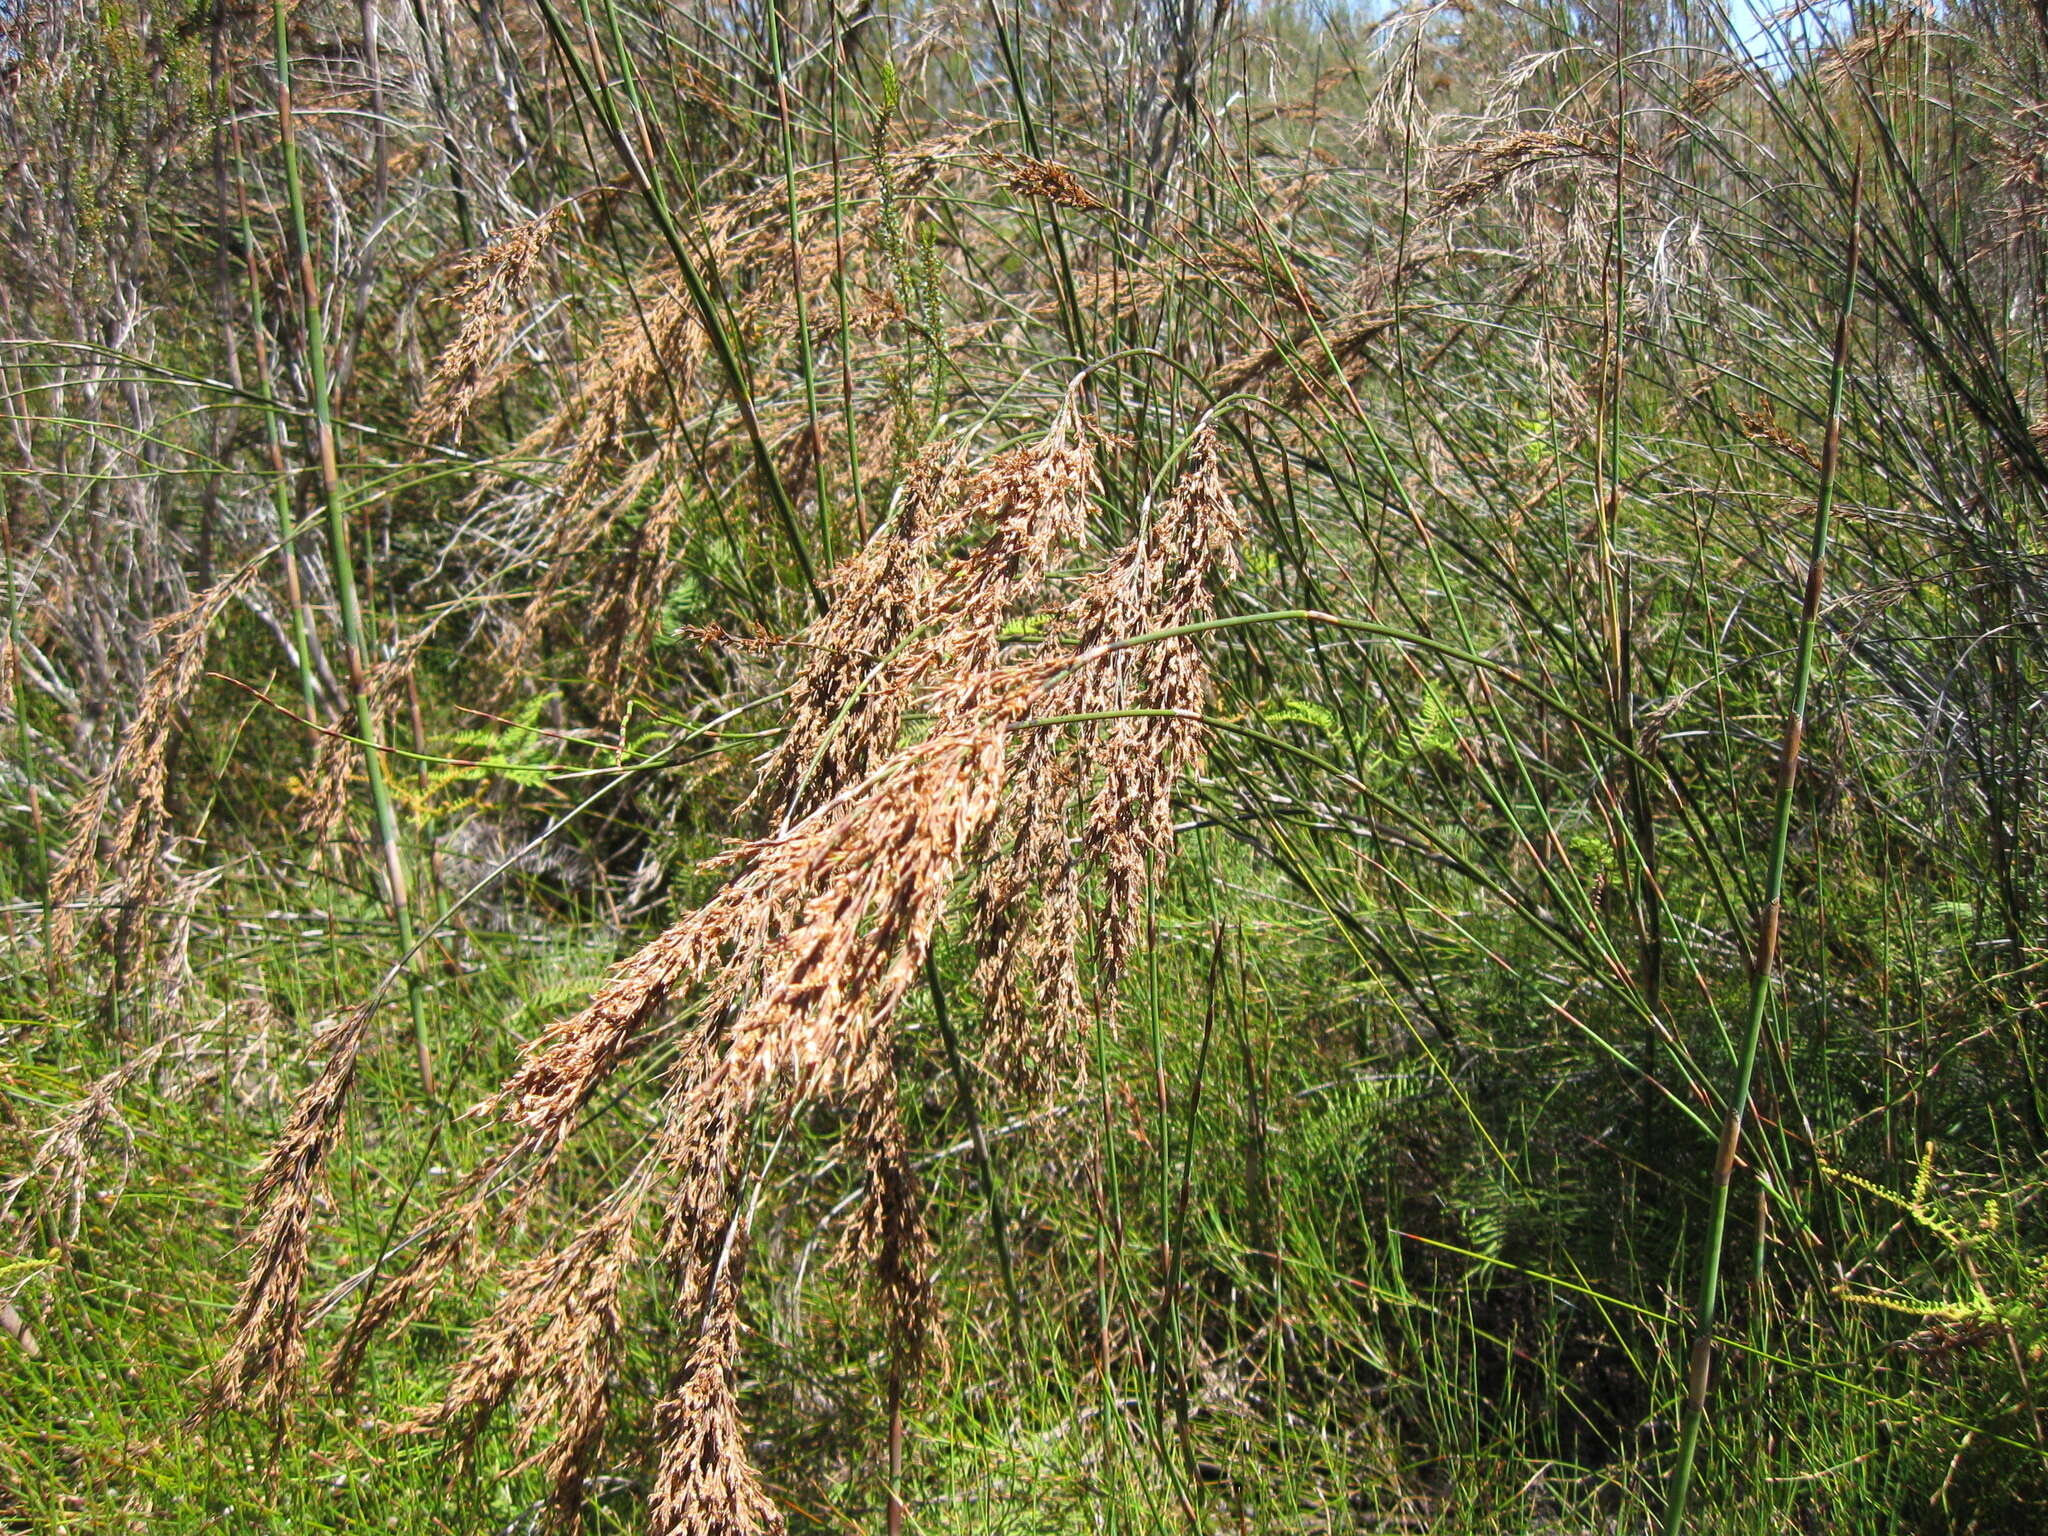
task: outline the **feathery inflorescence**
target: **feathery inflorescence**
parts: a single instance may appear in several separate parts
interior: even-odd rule
[[[1069,615],[1075,637],[1073,661],[1040,685],[1032,708],[1071,726],[1028,730],[1013,751],[1012,782],[999,833],[974,892],[973,932],[980,959],[974,982],[988,1015],[992,1059],[1005,1077],[1026,1086],[1072,1070],[1075,1029],[1083,1010],[1081,978],[1083,864],[1100,874],[1103,895],[1095,919],[1105,1012],[1135,940],[1147,871],[1173,847],[1171,798],[1175,783],[1199,761],[1210,676],[1197,638],[1186,633],[1135,645],[1141,637],[1198,623],[1211,615],[1210,580],[1232,568],[1243,522],[1224,484],[1213,436],[1205,431],[1191,445],[1181,480],[1137,536],[1084,585]],[[1079,854],[1069,853],[1071,826],[1083,828]]]
[[[600,1086],[661,1030],[676,1038],[658,1134],[637,1168],[561,1248],[512,1267],[438,1404],[412,1425],[471,1437],[498,1408],[516,1407],[515,1447],[551,1475],[558,1509],[571,1510],[602,1450],[628,1274],[649,1194],[667,1187],[657,1251],[674,1282],[687,1352],[656,1418],[662,1448],[652,1503],[656,1536],[775,1532],[782,1522],[746,1458],[737,1383],[751,1129],[768,1106],[831,1105],[846,1114],[848,1148],[866,1183],[843,1244],[870,1274],[898,1373],[924,1358],[932,1332],[931,1243],[899,1103],[899,1016],[927,966],[951,897],[978,866],[970,919],[993,1052],[1024,1082],[1066,1058],[1082,1007],[1080,929],[1090,928],[1106,1011],[1136,941],[1147,882],[1172,849],[1174,787],[1199,761],[1210,678],[1193,626],[1211,616],[1210,579],[1230,568],[1243,526],[1226,488],[1212,431],[1198,431],[1173,489],[1148,509],[1138,533],[1009,652],[1012,620],[1047,605],[1053,574],[1083,534],[1095,463],[1076,423],[1065,415],[1045,438],[971,468],[958,448],[929,451],[913,467],[894,517],[836,573],[833,605],[805,632],[784,742],[762,762],[758,795],[774,830],[711,861],[727,878],[710,898],[613,970],[585,1007],[537,1036],[501,1089],[471,1112],[502,1132],[502,1144],[416,1235],[407,1264],[364,1302],[331,1367],[351,1379],[371,1333],[422,1313],[497,1201],[521,1212]],[[334,1029],[328,1067],[300,1104],[259,1188],[258,1258],[235,1315],[237,1337],[215,1374],[214,1405],[271,1405],[302,1358],[308,1212],[369,1018],[365,1009]]]
[[[327,1161],[338,1139],[363,1045],[374,1015],[374,1006],[366,1003],[331,1021],[315,1044],[327,1054],[321,1073],[300,1096],[252,1191],[252,1202],[262,1213],[249,1242],[255,1254],[230,1318],[231,1341],[211,1373],[204,1407],[209,1410],[244,1408],[260,1411],[280,1406],[305,1357],[305,1320],[302,1295],[308,1270],[313,1203],[324,1182]]]
[[[169,784],[168,763],[172,741],[181,715],[203,674],[206,650],[212,627],[229,606],[254,586],[261,567],[253,561],[211,587],[180,612],[165,617],[152,626],[152,636],[163,643],[162,655],[150,672],[135,714],[111,763],[94,778],[72,812],[64,857],[53,875],[50,896],[53,909],[52,946],[63,955],[76,939],[75,906],[96,889],[104,869],[101,841],[106,818],[117,796],[126,800],[112,838],[113,861],[123,883],[122,902],[130,911],[145,909],[161,890],[163,874],[160,856]]]

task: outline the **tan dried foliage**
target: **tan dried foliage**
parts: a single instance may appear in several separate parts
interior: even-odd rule
[[[135,1080],[151,1070],[168,1049],[183,1042],[184,1037],[172,1035],[151,1044],[93,1082],[85,1094],[61,1110],[42,1133],[25,1169],[0,1183],[0,1226],[11,1222],[25,1192],[39,1186],[47,1209],[61,1206],[63,1241],[74,1242],[80,1228],[87,1188],[101,1145],[111,1136],[121,1139],[124,1175],[133,1143],[133,1132],[119,1108],[119,1095]]]
[[[786,1524],[762,1485],[749,1457],[736,1394],[738,1355],[738,1276],[728,1273],[719,1280],[707,1322],[694,1344],[676,1387],[655,1411],[655,1431],[661,1450],[650,1509],[650,1536],[779,1536]]]
[[[1305,329],[1284,343],[1274,344],[1228,364],[1213,373],[1209,382],[1218,392],[1231,393],[1250,389],[1284,369],[1290,372],[1289,400],[1297,402],[1308,397],[1317,384],[1334,373],[1347,374],[1352,366],[1367,354],[1372,343],[1392,329],[1398,317],[1394,310],[1368,310],[1323,329]],[[1418,306],[1408,306],[1406,316],[1414,319],[1421,311]]]
[[[1818,468],[1818,459],[1811,448],[1779,423],[1774,408],[1768,399],[1760,399],[1755,410],[1738,412],[1738,419],[1746,435],[1752,442],[1775,449],[1797,459],[1810,468]]]
[[[729,1028],[728,1054],[720,1069],[728,1092],[745,1107],[773,1084],[801,1096],[841,1093],[852,1084],[917,976],[950,883],[995,809],[1001,784],[1007,720],[997,713],[1017,703],[989,699],[987,718],[968,716],[895,755],[866,780],[822,807],[783,836],[751,845],[743,852],[753,863],[736,884],[759,892],[762,932],[770,927],[769,909],[797,908],[793,923],[759,951],[759,981]],[[711,993],[721,1003],[752,978],[729,973]]]
[[[1181,479],[1140,534],[1085,584],[1072,611],[1078,659],[1037,689],[1032,709],[1052,718],[1122,714],[1062,731],[1028,730],[1013,751],[1011,793],[974,894],[973,933],[980,957],[974,983],[987,1014],[991,1060],[1004,1078],[1034,1088],[1070,1072],[1081,1009],[1082,863],[1099,873],[1104,897],[1095,918],[1103,1011],[1113,1009],[1117,978],[1135,943],[1149,866],[1172,849],[1172,788],[1198,764],[1210,678],[1199,640],[1186,634],[1136,647],[1137,637],[1202,622],[1211,615],[1210,579],[1233,568],[1243,523],[1223,479],[1214,436],[1206,428],[1191,445]],[[1078,819],[1083,830],[1078,853],[1069,853],[1069,829]]]
[[[212,1370],[202,1411],[244,1408],[259,1412],[281,1407],[305,1357],[305,1321],[302,1294],[309,1263],[312,1207],[324,1180],[326,1161],[338,1140],[360,1053],[375,1011],[374,1003],[356,1007],[327,1025],[314,1044],[327,1055],[319,1076],[297,1099],[285,1129],[269,1155],[252,1192],[252,1204],[262,1211],[249,1243],[255,1255],[230,1317],[231,1341]]]
[[[1696,120],[1724,99],[1741,85],[1745,78],[1744,71],[1732,65],[1719,65],[1700,74],[1690,81],[1673,110],[1680,121],[1667,132],[1664,148],[1668,149],[1673,142],[1684,137],[1696,127]]]
[[[626,308],[602,328],[567,397],[510,451],[514,463],[559,458],[544,538],[533,562],[533,595],[505,641],[499,663],[508,674],[519,671],[580,580],[595,587],[594,611],[603,627],[596,681],[617,689],[642,660],[653,615],[677,568],[674,539],[695,474],[683,472],[684,433],[713,411],[722,390],[699,387],[710,374],[711,342],[678,270],[665,264],[632,283]],[[745,329],[789,344],[796,334],[796,275],[814,312],[830,302],[836,268],[835,209],[874,201],[884,172],[873,160],[840,171],[801,171],[790,190],[779,181],[710,206],[689,231],[695,259],[731,293],[733,318]],[[906,199],[959,164],[977,132],[944,133],[888,155],[891,195]],[[714,451],[741,463],[745,440],[728,421],[713,431]],[[753,359],[755,391],[763,395],[781,354],[765,347]],[[795,445],[808,441],[809,422],[782,435]],[[503,486],[489,479],[473,498],[479,505]],[[794,232],[784,214],[791,189],[798,207]],[[630,524],[634,535],[621,546],[612,531]],[[775,442],[779,428],[764,417],[763,430]],[[646,518],[633,518],[644,502],[653,508]],[[604,556],[598,569],[587,568],[593,554]]]
[[[1448,147],[1443,154],[1466,161],[1465,174],[1433,195],[1427,211],[1431,218],[1447,217],[1471,207],[1496,194],[1522,172],[1538,165],[1609,157],[1613,151],[1575,133],[1527,130]]]
[[[1086,310],[1138,315],[1156,306],[1176,287],[1189,284],[1225,284],[1245,299],[1263,304],[1271,311],[1325,318],[1323,306],[1305,289],[1285,263],[1267,258],[1252,250],[1224,243],[1204,249],[1172,253],[1132,267],[1084,272],[1076,278],[1076,296]],[[1056,302],[1047,301],[1044,312],[1056,312]]]
[[[979,473],[970,473],[957,446],[929,448],[910,469],[896,515],[834,577],[832,608],[802,637],[806,661],[797,679],[784,738],[762,767],[761,783],[792,813],[808,809],[859,778],[900,733],[904,708],[917,684],[941,668],[961,675],[991,664],[1002,622],[1014,606],[1036,595],[1054,551],[1077,540],[1094,474],[1092,452],[1064,420],[1042,443],[1001,453]],[[946,545],[976,526],[991,530],[986,542],[963,560],[941,563]]]
[[[116,799],[126,801],[111,840],[111,859],[123,883],[122,899],[133,909],[146,908],[162,890],[161,841],[165,830],[170,751],[180,717],[202,675],[211,628],[222,613],[255,583],[261,566],[253,561],[209,588],[187,607],[154,623],[150,635],[164,647],[145,682],[135,716],[124,732],[117,755],[93,780],[70,814],[65,851],[51,881],[52,947],[59,956],[69,953],[76,938],[76,905],[98,887],[105,868],[102,838],[107,816]]]
[[[471,1433],[497,1407],[517,1403],[516,1446],[552,1477],[558,1511],[572,1510],[601,1449],[637,1220],[648,1190],[668,1185],[658,1253],[674,1275],[692,1343],[655,1421],[661,1447],[651,1511],[657,1536],[733,1536],[780,1531],[783,1522],[748,1460],[736,1393],[746,1174],[758,1110],[824,1103],[840,1109],[866,1184],[843,1246],[870,1274],[898,1377],[926,1355],[933,1335],[932,1247],[900,1109],[898,1014],[922,974],[951,897],[979,859],[973,925],[1011,1056],[1050,1061],[1077,1014],[1083,863],[1101,883],[1096,945],[1107,998],[1135,943],[1147,879],[1172,847],[1174,784],[1198,763],[1209,677],[1195,636],[1148,637],[1210,616],[1209,578],[1229,568],[1242,529],[1206,428],[1138,536],[1077,588],[1056,637],[1004,656],[1004,627],[1023,605],[1043,602],[1049,573],[1080,536],[1094,461],[1065,418],[1048,437],[970,470],[957,452],[930,454],[916,466],[895,519],[838,572],[835,607],[809,630],[787,745],[762,763],[762,783],[782,817],[777,830],[712,860],[728,877],[713,897],[613,970],[586,1007],[540,1034],[500,1091],[472,1112],[508,1133],[501,1151],[459,1187],[389,1292],[368,1299],[336,1359],[349,1375],[369,1332],[419,1314],[481,1224],[497,1184],[521,1205],[599,1086],[660,1028],[678,1028],[661,1129],[639,1170],[565,1246],[513,1267],[439,1404],[415,1426]],[[215,1403],[267,1403],[304,1351],[297,1302],[311,1189],[338,1122],[355,1048],[340,1043],[265,1173],[258,1263],[235,1314],[238,1336],[216,1375]],[[1062,733],[1043,717],[1116,712]],[[1049,975],[1061,995],[1046,1007],[1034,990]]]
[[[937,1250],[924,1220],[921,1186],[914,1169],[892,1076],[880,1075],[875,1086],[857,1107],[847,1139],[859,1155],[865,1174],[864,1192],[844,1237],[843,1255],[869,1273],[900,1370],[915,1370],[924,1358],[931,1341],[936,1308],[931,1275]]]
[[[1894,47],[1907,39],[1932,35],[1928,29],[1917,24],[1922,18],[1916,6],[1908,5],[1886,21],[1860,30],[1846,43],[1830,50],[1815,71],[1816,80],[1827,85],[1839,84],[1861,64],[1873,72],[1885,65]]]

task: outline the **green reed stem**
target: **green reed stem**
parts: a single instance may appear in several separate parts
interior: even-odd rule
[[[306,350],[333,577],[342,630],[346,682],[365,749],[370,798],[400,953],[411,956],[414,940],[396,814],[383,769],[377,724],[365,676],[363,628],[350,549],[347,494],[339,472],[329,383],[321,296],[308,232],[292,105],[287,6],[280,0],[274,7],[279,129],[293,237],[299,264]],[[420,980],[409,964],[406,973],[407,998],[423,1089],[429,1098],[437,1097]]]
[[[543,20],[580,93],[596,113],[608,139],[628,171],[667,246],[730,387],[761,478],[788,539],[815,608],[822,614],[829,606],[797,518],[796,510],[760,424],[747,368],[717,306],[703,270],[686,247],[666,197],[651,168],[634,148],[609,90],[598,86],[553,0],[538,0]]]
[[[1850,329],[1860,265],[1861,164],[1851,187],[1847,276],[1836,322],[1829,376],[1827,417],[1798,634],[1795,665],[1776,782],[1773,832],[1750,977],[1750,992],[1743,1046],[1716,1154],[1695,1337],[1690,1355],[1678,1455],[1669,1480],[1662,1530],[1665,1536],[1683,1532],[1707,1398],[1719,1311],[1721,1271],[1733,1173],[1742,1138],[1777,957],[1791,817],[1805,723],[1839,461],[1842,406]]]

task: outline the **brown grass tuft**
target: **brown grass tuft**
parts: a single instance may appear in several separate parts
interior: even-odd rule
[[[708,1318],[671,1393],[656,1410],[655,1429],[661,1450],[651,1503],[650,1536],[780,1536],[785,1520],[766,1493],[746,1453],[744,1427],[739,1414],[735,1389],[738,1352],[738,1276],[730,1271],[719,1278]]]
[[[1839,84],[1859,65],[1868,63],[1872,73],[1882,67],[1898,44],[1911,38],[1931,35],[1930,29],[1918,24],[1923,18],[1917,6],[1908,3],[1893,17],[1857,32],[1848,42],[1830,50],[1815,71],[1816,80],[1825,85]]]
[[[1094,921],[1106,1008],[1113,1005],[1116,979],[1134,944],[1148,864],[1172,849],[1171,793],[1176,782],[1199,761],[1209,676],[1198,642],[1189,635],[1126,648],[1137,636],[1199,622],[1210,615],[1209,579],[1232,568],[1243,524],[1223,482],[1214,434],[1205,428],[1189,449],[1181,478],[1142,532],[1085,585],[1074,606],[1075,659],[1033,692],[1032,712],[1056,718],[1134,712],[1060,731],[1028,730],[1014,752],[1011,794],[975,893],[976,986],[988,1011],[992,1058],[1004,1077],[1030,1087],[1067,1072],[1080,1009],[1081,869],[1091,867],[1102,879],[1103,899]],[[1078,817],[1084,830],[1078,852],[1070,853],[1068,829]]]
[[[933,1251],[899,1105],[897,1014],[922,975],[950,898],[976,859],[986,860],[973,919],[1000,1049],[1042,1066],[1059,1058],[1081,1005],[1077,930],[1092,925],[1107,1007],[1135,941],[1146,881],[1172,848],[1174,785],[1199,762],[1209,675],[1194,637],[1144,638],[1209,616],[1211,577],[1229,568],[1242,528],[1206,427],[1140,535],[1079,586],[1058,637],[1003,656],[1003,627],[1023,603],[1040,601],[1055,561],[1081,535],[1094,461],[1064,418],[1046,438],[970,471],[957,452],[930,453],[916,466],[895,519],[839,571],[834,608],[808,631],[787,742],[762,763],[762,790],[781,812],[778,830],[710,861],[728,877],[712,898],[614,969],[587,1006],[534,1039],[503,1088],[474,1111],[509,1137],[425,1228],[397,1281],[367,1301],[335,1357],[336,1377],[351,1376],[370,1333],[420,1313],[480,1226],[498,1184],[518,1210],[599,1086],[672,1015],[684,1020],[661,1129],[647,1158],[590,1223],[554,1252],[515,1265],[438,1406],[415,1424],[471,1437],[497,1408],[518,1403],[517,1448],[553,1478],[558,1509],[570,1510],[600,1450],[638,1214],[655,1181],[670,1185],[659,1249],[695,1328],[689,1354],[656,1418],[662,1446],[652,1526],[665,1536],[779,1532],[782,1521],[747,1460],[735,1394],[745,1224],[741,1194],[757,1110],[837,1107],[866,1185],[842,1248],[867,1271],[890,1338],[892,1389],[930,1350]],[[304,1354],[299,1309],[310,1193],[335,1128],[367,1014],[337,1027],[328,1070],[303,1099],[258,1191],[269,1203],[214,1401],[266,1405]],[[1084,926],[1083,870],[1100,880],[1101,906]],[[1035,719],[1111,715],[1060,729]]]
[[[1057,162],[1003,154],[983,156],[983,163],[991,170],[1002,176],[1006,187],[1019,195],[1043,200],[1059,206],[1082,211],[1100,209],[1107,205],[1088,191],[1068,167]]]
[[[49,1205],[63,1207],[63,1242],[76,1240],[95,1154],[109,1135],[121,1138],[124,1176],[133,1144],[133,1132],[120,1111],[119,1096],[136,1078],[150,1071],[168,1049],[184,1040],[174,1034],[151,1044],[93,1082],[85,1094],[58,1113],[40,1137],[26,1168],[0,1184],[0,1225],[11,1220],[25,1191],[39,1184]]]
[[[549,1479],[555,1511],[566,1518],[580,1506],[583,1484],[602,1451],[609,1398],[608,1381],[616,1368],[623,1330],[620,1288],[633,1259],[636,1224],[647,1186],[644,1169],[608,1200],[603,1211],[559,1251],[519,1264],[508,1273],[503,1293],[490,1315],[474,1329],[440,1404],[416,1417],[407,1427],[420,1432],[454,1428],[460,1445],[470,1447],[493,1414],[516,1394],[519,1400],[513,1448],[522,1468],[539,1466]],[[556,1432],[542,1444],[548,1426]]]
[[[880,1075],[856,1109],[848,1140],[858,1152],[865,1171],[865,1188],[845,1237],[843,1255],[867,1270],[887,1329],[893,1355],[891,1370],[899,1376],[915,1371],[924,1358],[932,1336],[936,1305],[931,1270],[937,1252],[924,1220],[921,1185],[912,1166],[892,1072]]]
[[[1092,454],[1065,417],[1042,442],[1000,454],[980,473],[968,473],[957,446],[928,449],[912,467],[896,515],[835,577],[833,608],[802,637],[808,658],[797,680],[785,736],[761,771],[762,792],[778,795],[787,815],[810,809],[857,780],[900,735],[905,708],[919,684],[938,674],[969,675],[993,664],[1002,624],[1018,604],[1036,596],[1056,552],[1078,540],[1094,470]],[[991,534],[971,555],[941,564],[945,546],[978,526]]]
[[[407,427],[410,434],[429,442],[457,439],[478,405],[492,396],[518,369],[508,354],[536,264],[554,244],[561,229],[578,215],[579,202],[572,198],[538,216],[505,229],[485,247],[461,258],[462,278],[452,297],[461,319],[457,332],[436,359],[420,404]]]
[[[1742,70],[1732,65],[1719,65],[1703,72],[1689,82],[1673,110],[1674,121],[1657,145],[1659,156],[1667,155],[1690,135],[1699,131],[1699,119],[1743,83],[1745,76]]]
[[[1749,440],[1759,445],[1773,448],[1800,461],[1810,469],[1818,468],[1818,461],[1812,449],[1802,440],[1779,423],[1773,405],[1768,399],[1760,398],[1755,411],[1738,411],[1738,421]]]

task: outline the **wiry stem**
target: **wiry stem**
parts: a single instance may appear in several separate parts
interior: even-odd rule
[[[287,9],[280,0],[274,12],[279,126],[293,236],[299,265],[308,370],[317,435],[320,473],[327,516],[330,558],[342,630],[347,689],[351,697],[364,750],[370,797],[400,953],[409,957],[415,947],[395,811],[383,770],[377,725],[364,670],[364,638],[349,541],[347,497],[338,468],[320,293],[308,233],[292,106]],[[437,1096],[419,979],[409,963],[406,975],[407,996],[422,1084],[429,1098]]]
[[[1007,1226],[999,1188],[968,1071],[947,1003],[944,985],[934,955],[928,951],[925,961],[926,980],[951,1072],[955,1080],[979,1180],[989,1206],[992,1238],[1000,1276],[1018,1338],[1022,1339],[1022,1310],[1007,1235]]]
[[[1851,190],[1847,277],[1837,317],[1830,370],[1826,427],[1797,642],[1797,652],[1777,775],[1774,824],[1750,977],[1750,994],[1743,1046],[1717,1150],[1695,1336],[1691,1350],[1678,1456],[1670,1478],[1663,1523],[1664,1536],[1678,1536],[1684,1526],[1710,1378],[1719,1304],[1720,1276],[1734,1166],[1738,1156],[1778,951],[1781,910],[1793,799],[1802,744],[1839,459],[1841,415],[1850,327],[1859,272],[1862,177],[1860,163]]]

